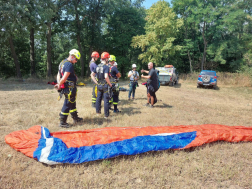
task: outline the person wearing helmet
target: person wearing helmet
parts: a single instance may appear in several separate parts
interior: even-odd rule
[[[137,68],[136,64],[134,64],[132,65],[132,69],[133,70],[129,71],[128,76],[130,78],[130,82],[129,86],[130,86],[128,97],[128,100],[130,100],[131,94],[132,92],[132,97],[133,101],[135,97],[135,92],[136,88],[138,85],[139,74],[136,70],[136,66]]]
[[[97,61],[99,57],[100,57],[98,52],[94,51],[91,55],[91,59],[92,58],[90,62],[90,69],[91,73],[96,69],[97,65],[95,62]],[[97,92],[97,86],[98,85],[94,84],[92,94],[92,107],[95,108],[96,108],[96,104]]]
[[[67,59],[62,60],[60,64],[59,63],[59,68],[57,78],[57,83],[54,87],[58,90],[62,90],[62,92],[65,96],[65,98],[63,106],[59,115],[60,117],[60,122],[59,126],[67,128],[71,126],[66,122],[69,114],[70,113],[74,121],[74,124],[79,123],[83,121],[83,118],[78,117],[77,113],[76,104],[76,99],[77,89],[76,87],[77,77],[75,74],[73,65],[79,60],[81,56],[79,51],[75,49],[72,49],[69,53],[69,55]]]
[[[109,116],[109,99],[110,99],[108,90],[108,86],[110,86],[112,89],[113,87],[109,79],[109,72],[108,61],[110,56],[109,53],[105,52],[104,51],[101,55],[101,63],[92,71],[91,76],[92,79],[95,84],[97,84],[98,94],[97,92],[96,107],[96,112],[98,115],[101,114],[101,104],[102,98],[103,96],[104,104],[104,110],[105,118],[108,118]],[[95,77],[96,75],[97,79]]]
[[[113,89],[113,95],[111,99],[110,100],[110,104],[112,104],[113,102],[114,107],[114,111],[112,112],[116,113],[120,112],[118,108],[117,107],[119,99],[119,87],[118,83],[119,79],[121,76],[121,75],[116,66],[114,66],[115,60],[116,62],[116,57],[114,55],[110,55],[109,62],[111,66],[110,67],[109,74],[111,83],[114,83],[116,87],[114,88]]]

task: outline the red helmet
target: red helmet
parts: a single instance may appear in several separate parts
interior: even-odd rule
[[[94,51],[91,55],[91,57],[99,58],[100,57],[98,52]]]
[[[103,52],[101,55],[101,59],[105,59],[110,58],[110,56],[108,52]]]

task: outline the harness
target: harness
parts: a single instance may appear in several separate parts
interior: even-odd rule
[[[130,82],[136,82],[135,78],[137,77],[137,74],[133,74],[133,80],[130,79]],[[131,72],[133,73],[133,69]]]
[[[76,91],[75,101],[72,102],[70,99],[71,95],[72,95],[72,91],[76,86],[74,82],[72,81],[70,81],[66,80],[64,84],[62,84],[61,88],[64,89],[66,85],[69,89],[69,93],[67,94],[65,94],[65,96],[68,100],[70,103],[74,103],[76,101],[77,95],[77,88]],[[61,61],[60,66],[59,64],[59,68],[60,78],[62,78],[64,74],[63,73],[63,67],[66,62],[68,62],[68,60],[64,59],[66,60]],[[63,90],[62,91],[63,93]]]
[[[107,84],[107,83],[104,76],[103,67],[104,65],[105,64],[101,63],[97,66],[96,70],[97,76],[98,85],[103,85]]]

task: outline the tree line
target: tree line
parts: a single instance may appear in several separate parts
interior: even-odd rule
[[[157,66],[163,66],[170,63],[175,66],[179,72],[184,73],[209,69],[231,72],[250,70],[252,63],[252,2],[248,0],[172,0],[172,5],[165,1],[161,0],[154,4],[148,9],[143,8],[143,0],[16,0],[0,0],[0,20],[1,24],[0,37],[0,77],[4,78],[13,77],[50,77],[56,75],[60,61],[67,57],[70,50],[74,48],[78,49],[82,55],[75,68],[76,73],[82,77],[90,76],[89,66],[90,56],[93,50],[101,53],[105,51],[116,56],[119,70],[124,78],[134,62],[138,65],[138,69],[147,68],[147,62],[152,61]]]

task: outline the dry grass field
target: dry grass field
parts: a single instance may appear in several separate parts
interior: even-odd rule
[[[57,101],[57,94],[52,85],[47,85],[45,81],[27,81],[23,82],[7,81],[1,81],[0,86],[0,188],[111,188],[233,188],[252,188],[252,142],[237,143],[217,142],[187,150],[150,152],[133,156],[122,156],[107,160],[90,162],[76,165],[61,165],[49,166],[38,162],[14,150],[5,143],[4,139],[5,135],[17,130],[27,129],[34,125],[41,125],[48,128],[52,132],[66,130],[81,130],[114,126],[118,127],[133,126],[156,126],[218,124],[233,126],[252,126],[252,89],[249,81],[245,84],[224,81],[225,76],[220,76],[217,90],[196,88],[196,80],[191,79],[183,80],[183,76],[176,87],[162,86],[157,93],[158,101],[153,109],[143,106],[146,102],[146,88],[140,84],[136,91],[136,100],[128,101],[128,92],[120,92],[119,108],[123,112],[119,114],[112,114],[106,121],[103,117],[103,108],[101,117],[95,116],[95,111],[91,106],[91,95],[92,87],[90,83],[83,87],[78,87],[77,108],[80,117],[85,118],[83,125],[73,127],[69,129],[59,128],[59,114],[64,100]],[[121,86],[128,88],[127,82],[121,82]],[[67,122],[72,123],[71,116]]]

